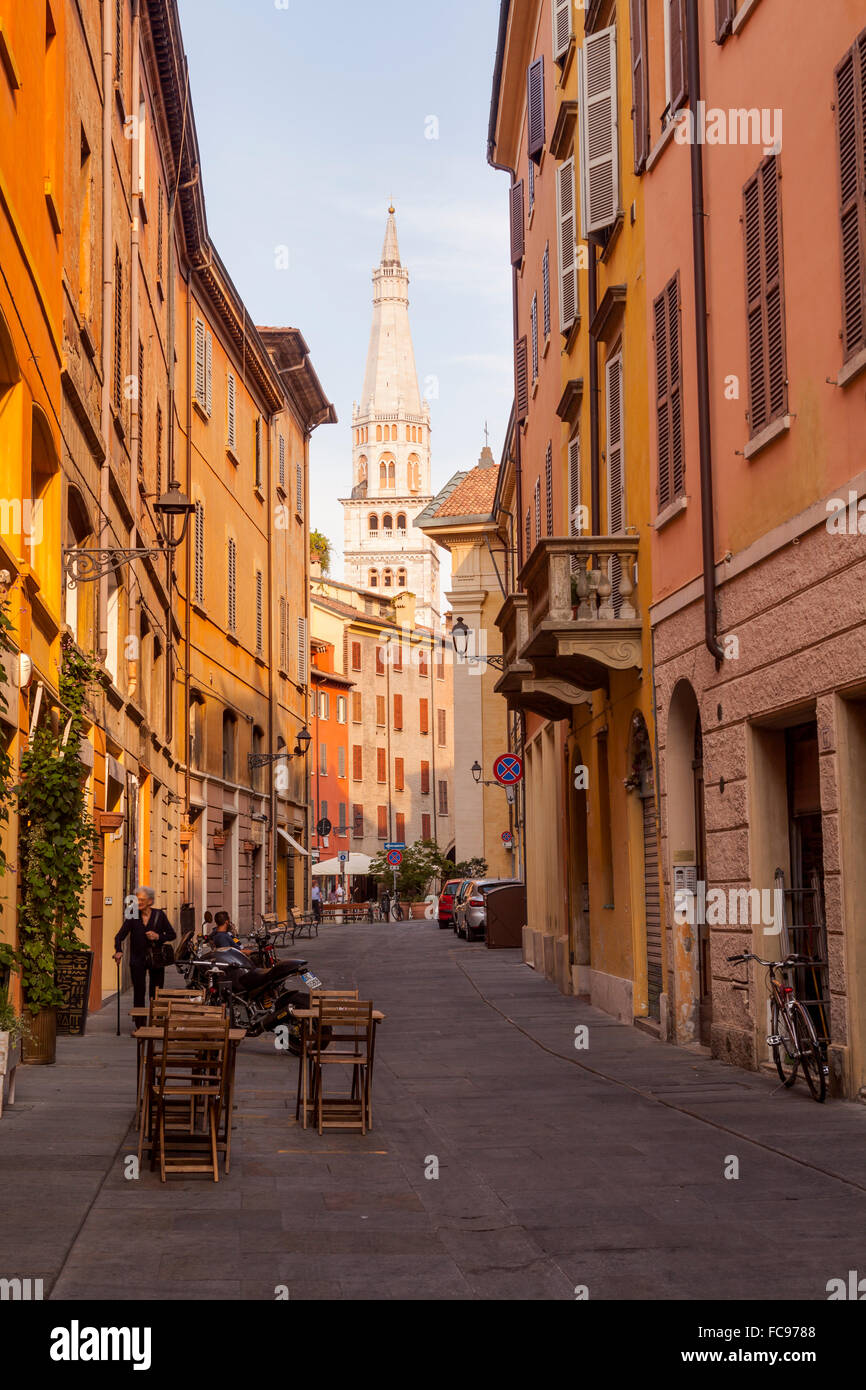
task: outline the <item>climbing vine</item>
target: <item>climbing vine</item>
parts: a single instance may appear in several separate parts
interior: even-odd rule
[[[21,973],[25,1004],[32,1014],[63,1002],[54,980],[55,952],[80,948],[79,932],[84,903],[84,892],[91,880],[96,834],[88,808],[79,750],[86,723],[84,707],[88,686],[97,672],[92,660],[77,648],[68,634],[63,640],[58,692],[65,711],[59,720],[49,718],[40,724],[22,758],[18,790],[20,890],[19,917],[19,946],[12,962]]]
[[[3,831],[8,822],[10,805],[14,797],[14,790],[11,777],[12,761],[5,748],[0,743],[0,877],[6,873],[7,859]],[[9,659],[14,651],[10,637],[12,625],[8,615],[6,601],[0,604],[0,667],[4,673],[8,675]],[[0,708],[8,710],[8,702],[0,689]]]

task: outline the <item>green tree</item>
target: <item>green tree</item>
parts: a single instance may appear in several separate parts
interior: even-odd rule
[[[433,881],[441,881],[453,867],[443,854],[436,842],[431,839],[420,839],[403,851],[403,860],[397,871],[397,890],[400,898],[410,901],[423,900]],[[371,861],[369,873],[391,891],[393,882],[393,868],[387,863],[386,854],[382,852]]]
[[[488,864],[485,858],[475,857],[460,862],[452,866],[451,877],[466,879],[478,879],[485,878],[488,874]]]
[[[331,543],[321,532],[315,530],[310,533],[310,556],[312,561],[319,561],[323,575],[328,575],[330,571],[331,557]]]

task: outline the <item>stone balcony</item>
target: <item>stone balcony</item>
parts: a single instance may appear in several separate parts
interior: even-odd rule
[[[551,719],[567,718],[575,704],[590,700],[590,691],[608,686],[610,671],[642,667],[642,626],[635,589],[635,568],[640,540],[636,535],[547,538],[538,543],[518,576],[524,592],[510,595],[496,619],[504,638],[505,670],[496,688],[507,698],[512,708],[531,709]]]

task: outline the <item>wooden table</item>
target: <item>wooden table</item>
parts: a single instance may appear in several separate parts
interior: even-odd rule
[[[319,1009],[293,1009],[293,1017],[301,1022],[301,1052],[299,1063],[298,1095],[296,1109],[296,1119],[300,1116],[303,1129],[307,1127],[308,1112],[313,1103],[309,1100],[309,1084],[308,1048],[311,1038],[312,1031],[309,1024],[319,1017]],[[386,1017],[382,1012],[374,1010],[372,1014],[373,1028],[371,1043],[369,1069],[369,1090],[372,1098],[372,1078],[376,1036],[378,1025]],[[368,1128],[372,1128],[372,1099],[370,1099],[368,1115]]]
[[[139,1056],[144,1046],[145,1056],[143,1067],[137,1066],[138,1088],[136,1113],[140,1125],[144,1121],[140,1109],[146,1102],[153,1074],[153,1044],[164,1037],[164,1025],[138,1027],[133,1036],[138,1044]],[[231,1046],[229,1062],[229,1072],[225,1111],[225,1134],[221,1138],[218,1134],[218,1147],[224,1150],[226,1157],[226,1175],[230,1170],[231,1128],[237,1048],[246,1035],[246,1029],[231,1028],[228,1035]],[[150,1148],[152,1141],[145,1138],[142,1147]],[[148,1010],[133,1010],[131,1014],[147,1014]]]

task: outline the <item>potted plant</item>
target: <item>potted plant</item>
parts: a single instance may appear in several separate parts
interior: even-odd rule
[[[22,1038],[30,1032],[24,1015],[19,1015],[9,1000],[7,990],[0,990],[0,1115],[5,1100],[14,1098],[14,1071],[20,1059]]]
[[[215,848],[223,848],[227,841],[226,833],[222,830],[218,830],[213,833],[213,844]]]

